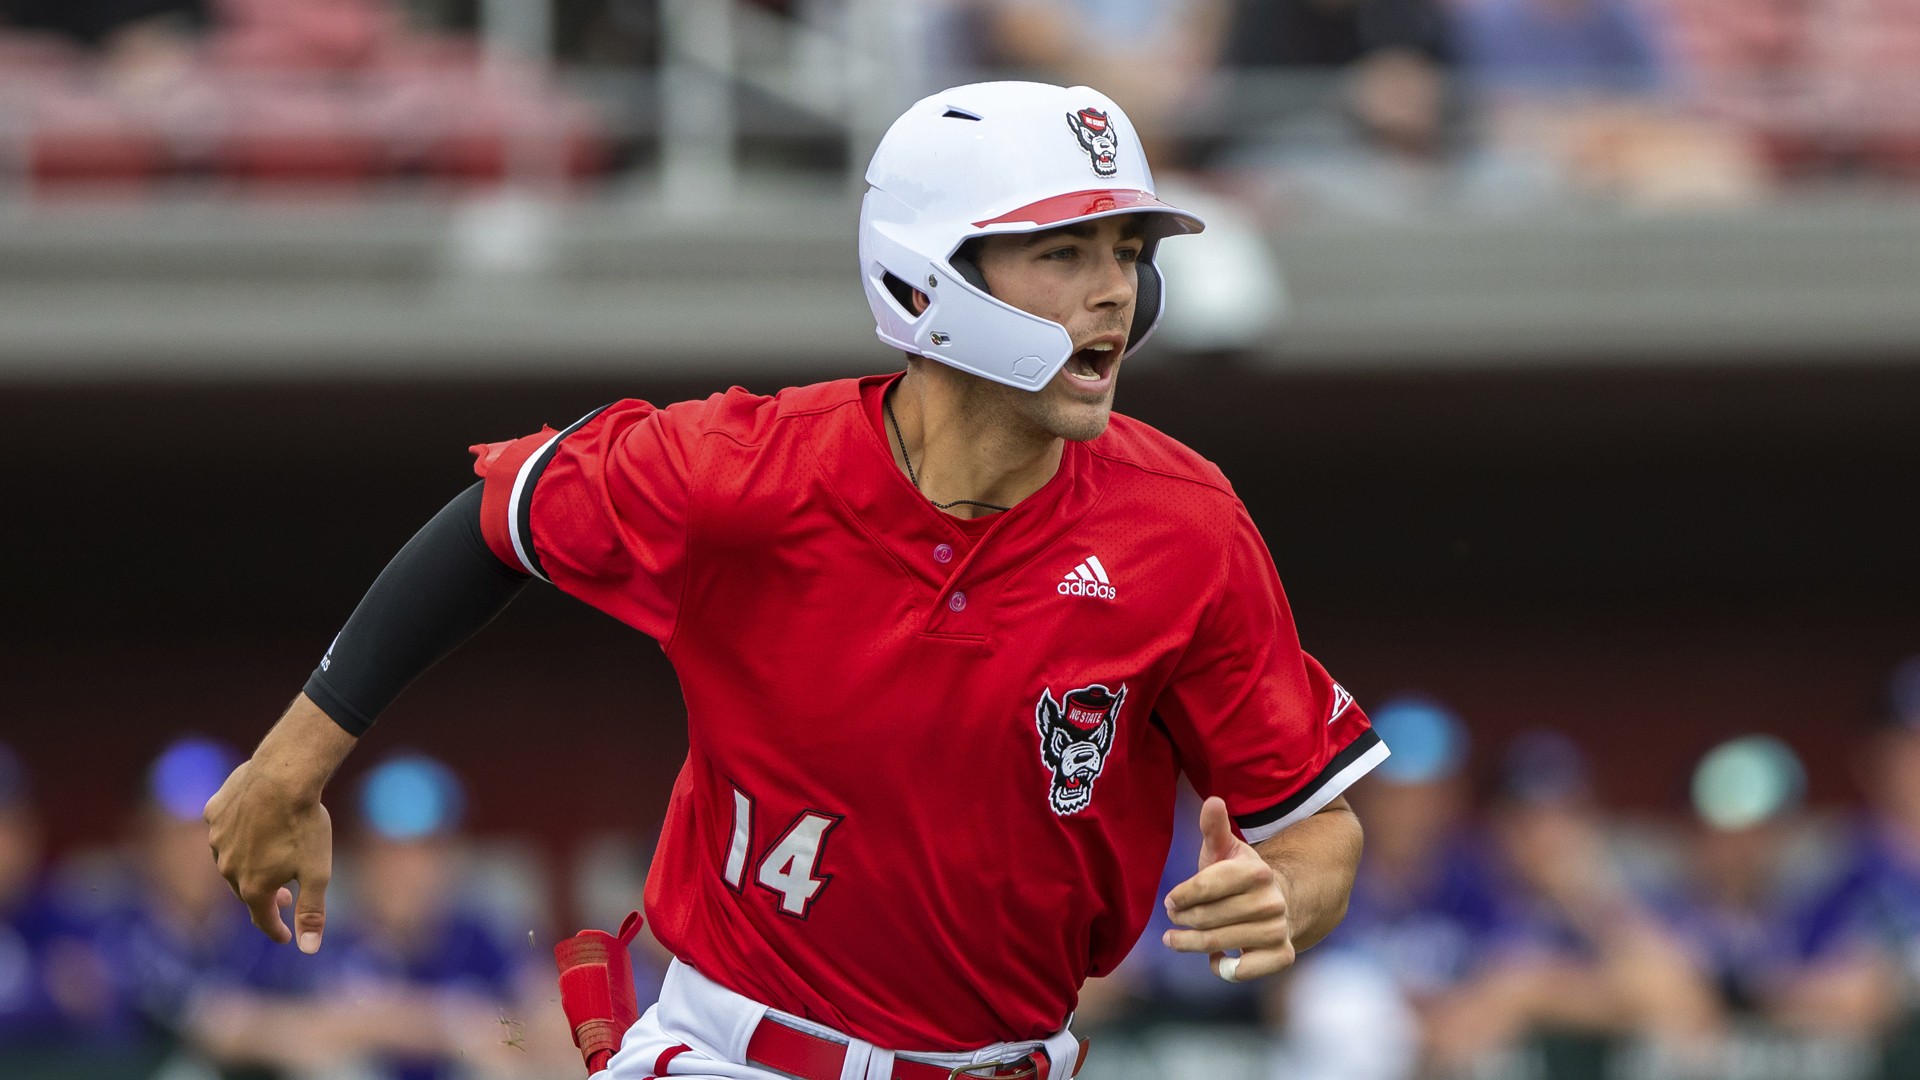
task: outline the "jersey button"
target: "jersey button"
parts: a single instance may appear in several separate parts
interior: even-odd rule
[[[936,562],[943,564],[949,563],[952,559],[954,554],[953,549],[950,545],[943,543],[936,546],[933,550],[933,556]]]
[[[967,602],[964,592],[956,591],[949,595],[948,605],[950,610],[957,613],[965,609]]]

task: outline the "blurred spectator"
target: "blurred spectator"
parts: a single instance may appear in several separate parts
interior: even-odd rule
[[[1545,174],[1546,180],[1533,198],[1595,197],[1646,209],[1749,206],[1766,197],[1769,182],[1752,139],[1731,125],[1694,116],[1663,101],[1628,99],[1568,100],[1514,98],[1490,104],[1485,125],[1492,152],[1507,159],[1501,167],[1507,173]]]
[[[1444,68],[1452,53],[1446,14],[1435,0],[1238,0],[1227,37],[1225,62],[1236,68],[1347,71],[1346,109],[1361,131],[1383,148],[1405,155],[1427,158],[1442,151],[1447,98]]]
[[[40,877],[43,829],[31,802],[28,775],[12,749],[0,743],[0,1060],[19,1066],[33,1057],[62,1058],[92,1042],[94,1050],[128,1032],[114,1029],[115,1012],[111,981],[104,962],[89,941],[91,931],[83,916],[64,903]]]
[[[1612,1039],[1645,1037],[1668,1054],[1685,1060],[1705,1051],[1719,1032],[1713,992],[1629,887],[1610,851],[1583,754],[1568,738],[1552,731],[1534,731],[1518,737],[1509,749],[1492,819],[1508,877],[1502,917],[1492,954],[1472,982],[1449,995],[1428,1014],[1434,1057],[1443,1064],[1463,1064],[1487,1052],[1530,1036],[1549,1038],[1560,1061],[1602,1057]]]
[[[312,957],[261,935],[211,867],[201,809],[239,758],[222,745],[189,738],[164,753],[150,772],[149,805],[143,810],[139,858],[146,883],[143,903],[102,935],[141,1014],[181,1041],[183,1059],[225,1069],[414,1080],[454,1076],[514,1076],[577,1064],[563,1019],[541,1007],[554,990],[528,971],[529,948],[517,953],[478,920],[458,910],[459,879],[451,851],[464,797],[457,779],[440,763],[418,756],[397,757],[370,771],[360,790],[359,905],[333,903],[324,949]]]
[[[1736,1017],[1783,1021],[1789,1026],[1801,1026],[1795,999],[1798,953],[1791,915],[1796,906],[1793,870],[1787,859],[1806,778],[1798,758],[1786,744],[1770,736],[1754,735],[1723,742],[1700,759],[1690,789],[1697,822],[1691,846],[1689,895],[1673,908],[1671,924],[1703,971],[1718,988],[1721,1006]]]
[[[281,1055],[229,1054],[207,1023],[253,1002],[263,994],[298,992],[310,979],[313,968],[288,947],[276,947],[252,927],[245,908],[236,901],[212,863],[203,816],[204,805],[241,759],[230,746],[208,739],[188,736],[170,745],[148,768],[144,800],[135,815],[130,854],[138,884],[129,905],[106,920],[96,939],[113,972],[122,1004],[164,1047],[173,1048],[184,1062],[198,1059],[206,1064],[278,1062]]]
[[[1895,1033],[1888,1075],[1911,1075],[1920,1068],[1920,1017],[1913,1011],[1920,998],[1920,656],[1903,663],[1892,678],[1885,724],[1875,733],[1861,759],[1861,778],[1872,810],[1853,838],[1845,870],[1831,890],[1813,906],[1805,922],[1803,944],[1811,959],[1801,987],[1783,1010],[1784,1018],[1804,1029],[1864,1037]]]
[[[1461,140],[1460,114],[1447,72],[1454,52],[1447,13],[1440,0],[1235,0],[1222,55],[1231,75],[1211,101],[1219,111],[1213,122],[1225,139],[1212,163],[1236,175],[1239,183],[1271,188],[1264,196],[1279,208],[1341,211],[1366,217],[1399,217],[1447,199],[1455,182],[1449,167]]]
[[[1459,35],[1464,66],[1480,85],[1554,91],[1585,89],[1639,91],[1654,89],[1662,75],[1653,27],[1633,0],[1468,0],[1459,10]]]
[[[464,796],[460,784],[443,764],[424,757],[402,756],[383,763],[368,774],[360,787],[359,918],[344,946],[344,985],[335,988],[335,997],[371,1007],[353,1018],[368,1029],[360,1033],[370,1047],[398,1060],[401,1076],[435,1076],[459,1048],[449,1047],[432,999],[434,989],[444,986],[464,1017],[460,1026],[480,1027],[491,1014],[499,1016],[509,995],[506,947],[473,922],[450,911],[457,881],[447,845],[462,816]],[[380,1031],[382,1019],[392,1019],[392,1028]]]
[[[1765,180],[1756,147],[1734,128],[1688,113],[1672,95],[1672,83],[1658,42],[1663,36],[1638,0],[1463,0],[1457,18],[1464,73],[1479,96],[1489,154],[1483,165],[1491,176],[1546,175],[1546,195],[1583,194],[1652,206],[1747,203],[1762,195]]]
[[[1176,111],[1192,96],[1216,63],[1224,17],[1223,0],[988,0],[984,9],[991,64],[1034,73],[1038,77],[1068,85],[1085,84],[1098,88],[1125,109],[1136,128],[1150,160],[1163,167],[1178,163],[1170,127]]]
[[[548,999],[554,996],[550,954],[534,952],[531,941],[507,941],[463,905],[456,842],[465,799],[463,786],[447,766],[423,755],[394,756],[367,774],[360,788],[355,919],[329,930],[325,1009],[334,1051],[358,1056],[397,1080],[421,1080],[458,1075],[509,1075],[578,1062],[564,1020]]]
[[[1409,695],[1389,700],[1370,712],[1376,729],[1393,754],[1354,788],[1351,798],[1366,827],[1367,842],[1347,917],[1326,942],[1303,958],[1298,973],[1284,985],[1285,1047],[1275,1074],[1307,1080],[1384,1080],[1415,1075],[1423,1056],[1425,1016],[1476,972],[1498,923],[1498,904],[1483,853],[1467,827],[1468,794],[1463,773],[1471,744],[1464,723],[1446,707],[1425,697]]]

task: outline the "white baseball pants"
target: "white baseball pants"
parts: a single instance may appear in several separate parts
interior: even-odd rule
[[[770,1012],[788,1026],[849,1046],[840,1080],[890,1080],[895,1053],[906,1059],[944,1068],[1015,1060],[1044,1047],[1054,1076],[1071,1077],[1079,1046],[1067,1027],[1042,1042],[995,1043],[970,1053],[899,1052],[880,1048],[812,1022],[778,1012],[719,985],[677,960],[671,962],[658,1000],[626,1034],[621,1049],[593,1080],[641,1080],[656,1076],[720,1078],[727,1080],[789,1080],[782,1075],[745,1062],[747,1047],[758,1025]]]

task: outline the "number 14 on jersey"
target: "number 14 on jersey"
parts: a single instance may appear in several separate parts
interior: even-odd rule
[[[827,836],[843,818],[805,809],[763,853],[752,875],[756,883],[776,896],[779,912],[803,920],[832,877],[818,871]],[[737,893],[741,893],[754,846],[754,800],[736,787],[733,791],[734,812],[730,843],[723,873],[727,885]]]

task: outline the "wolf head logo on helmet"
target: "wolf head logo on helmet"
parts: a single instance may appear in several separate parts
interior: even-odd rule
[[[1114,742],[1118,717],[1127,692],[1124,684],[1116,694],[1103,685],[1095,684],[1068,692],[1057,702],[1046,688],[1035,709],[1042,762],[1053,772],[1049,801],[1056,814],[1065,816],[1077,813],[1091,804],[1093,784],[1104,768],[1105,759]]]
[[[1093,170],[1098,177],[1110,178],[1116,175],[1118,168],[1118,154],[1117,135],[1106,112],[1091,108],[1084,108],[1075,113],[1067,114],[1068,123],[1083,148],[1088,153]]]

